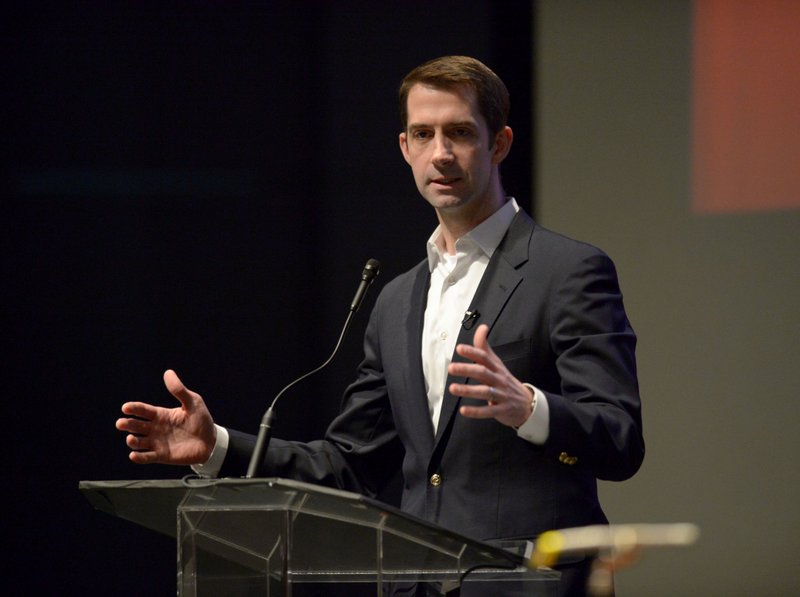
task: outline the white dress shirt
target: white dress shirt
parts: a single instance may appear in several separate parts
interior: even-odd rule
[[[463,319],[494,252],[502,240],[519,208],[514,198],[510,198],[501,208],[469,232],[458,239],[455,244],[455,255],[447,254],[442,236],[441,227],[437,227],[427,242],[428,263],[431,274],[422,338],[422,360],[429,410],[435,434],[438,427],[447,374]],[[532,385],[525,383],[535,396],[533,415],[517,430],[520,437],[534,443],[543,444],[549,432],[549,409],[544,394]]]

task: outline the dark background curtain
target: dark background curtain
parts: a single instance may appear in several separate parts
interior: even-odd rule
[[[402,76],[420,62],[445,54],[471,54],[492,66],[511,88],[516,144],[504,168],[505,189],[527,207],[532,206],[532,10],[529,2],[346,2],[17,4],[2,18],[2,242],[5,439],[4,528],[3,586],[24,588],[24,594],[169,595],[175,591],[175,542],[92,510],[76,488],[80,479],[180,478],[188,469],[130,464],[122,434],[113,429],[122,402],[138,399],[173,406],[160,378],[164,368],[174,368],[190,388],[202,393],[219,424],[254,431],[269,400],[288,382],[324,361],[333,347],[366,259],[382,261],[382,272],[333,365],[283,398],[275,435],[305,440],[319,437],[337,410],[342,390],[353,377],[369,310],[381,285],[424,258],[424,243],[437,221],[417,192],[397,145],[396,89]]]

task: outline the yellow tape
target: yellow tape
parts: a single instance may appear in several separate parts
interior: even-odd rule
[[[562,533],[558,531],[548,531],[543,533],[536,539],[533,553],[531,557],[531,566],[534,568],[547,567],[551,567],[558,561],[559,555],[564,546],[564,537]]]

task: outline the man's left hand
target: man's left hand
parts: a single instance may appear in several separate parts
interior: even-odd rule
[[[504,424],[515,428],[521,426],[532,415],[532,403],[533,395],[530,389],[513,376],[488,344],[488,325],[479,325],[475,332],[472,345],[460,344],[456,347],[456,353],[472,362],[451,363],[448,368],[449,374],[461,377],[468,377],[478,384],[450,384],[449,389],[454,396],[473,398],[486,401],[486,406],[462,406],[459,410],[460,414],[467,417],[481,419],[494,418]]]

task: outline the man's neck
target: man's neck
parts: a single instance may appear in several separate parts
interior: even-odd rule
[[[498,197],[491,200],[484,201],[453,209],[437,209],[437,215],[441,229],[442,238],[446,253],[453,255],[456,251],[456,241],[479,225],[497,211],[507,200],[501,192]]]

